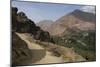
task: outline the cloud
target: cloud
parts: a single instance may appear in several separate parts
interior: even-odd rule
[[[82,11],[91,13],[95,14],[97,12],[95,11],[96,7],[94,6],[85,6],[83,7],[79,10],[83,10]]]

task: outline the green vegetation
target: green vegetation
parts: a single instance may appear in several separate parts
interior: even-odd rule
[[[91,30],[87,31],[83,31],[76,33],[71,34],[69,35],[65,35],[62,37],[56,36],[52,36],[52,37],[56,44],[61,45],[67,47],[73,47],[76,52],[85,58],[86,58],[87,61],[92,61],[96,60],[96,46],[95,41],[96,37],[95,39],[96,35],[96,34],[94,30],[90,31]]]

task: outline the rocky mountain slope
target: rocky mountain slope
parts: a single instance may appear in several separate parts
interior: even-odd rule
[[[79,10],[76,10],[72,12],[66,15],[65,15],[54,22],[51,26],[50,28],[49,26],[48,32],[52,35],[60,35],[60,37],[63,33],[68,32],[66,33],[71,33],[80,31],[89,30],[95,30],[96,17],[95,19],[96,15],[95,14],[89,13],[84,12]]]
[[[41,21],[35,24],[40,27],[42,27],[40,28],[46,31],[48,31],[48,27],[49,29],[54,22],[51,20],[44,20],[42,21]]]

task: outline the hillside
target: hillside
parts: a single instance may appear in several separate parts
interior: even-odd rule
[[[57,20],[56,21],[56,22],[52,24],[50,28],[48,30],[49,32],[52,36],[55,43],[61,46],[72,48],[73,47],[76,52],[80,55],[84,57],[86,59],[88,60],[86,61],[95,61],[96,59],[96,40],[95,42],[96,37],[96,33],[95,30],[96,32],[95,26],[96,28],[96,21],[95,14],[89,13],[84,12],[79,10],[76,10],[62,17]]]
[[[59,35],[60,36],[65,32],[71,33],[72,31],[72,33],[75,32],[87,30],[95,30],[95,24],[96,20],[95,19],[95,15],[91,13],[87,13],[79,10],[76,10],[72,12],[66,15],[65,15],[57,20],[56,21],[56,22],[52,24],[50,28],[48,30],[51,35]]]
[[[51,20],[45,20],[41,21],[35,24],[40,27],[42,27],[40,28],[46,31],[48,31],[48,29],[54,22]]]

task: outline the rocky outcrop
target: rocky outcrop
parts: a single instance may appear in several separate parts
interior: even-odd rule
[[[17,19],[18,15],[17,13],[18,9],[16,8],[12,8],[12,65],[19,65],[28,64],[29,62],[29,60],[30,62],[32,57],[30,56],[32,56],[30,51],[26,43],[19,37],[18,36],[16,33],[17,32],[21,31],[20,30],[20,24]]]
[[[50,36],[49,32],[42,30],[38,25],[37,27],[35,23],[33,23],[35,22],[27,18],[28,17],[24,14],[26,13],[21,12],[17,13],[18,9],[16,8],[12,8],[12,31],[22,33],[29,33],[33,35],[34,39],[44,41],[49,41],[50,40]]]
[[[32,35],[34,39],[38,40],[43,41],[49,42],[51,39],[50,38],[50,34],[46,31],[42,30],[39,26],[35,26],[37,25],[33,22],[35,21],[33,21],[28,18],[27,17],[24,12],[17,12],[18,10],[16,7],[12,7],[12,65],[25,65],[26,63],[26,65],[30,63],[32,59],[32,54],[29,48],[28,47],[27,43],[19,37],[16,33],[28,33]]]

